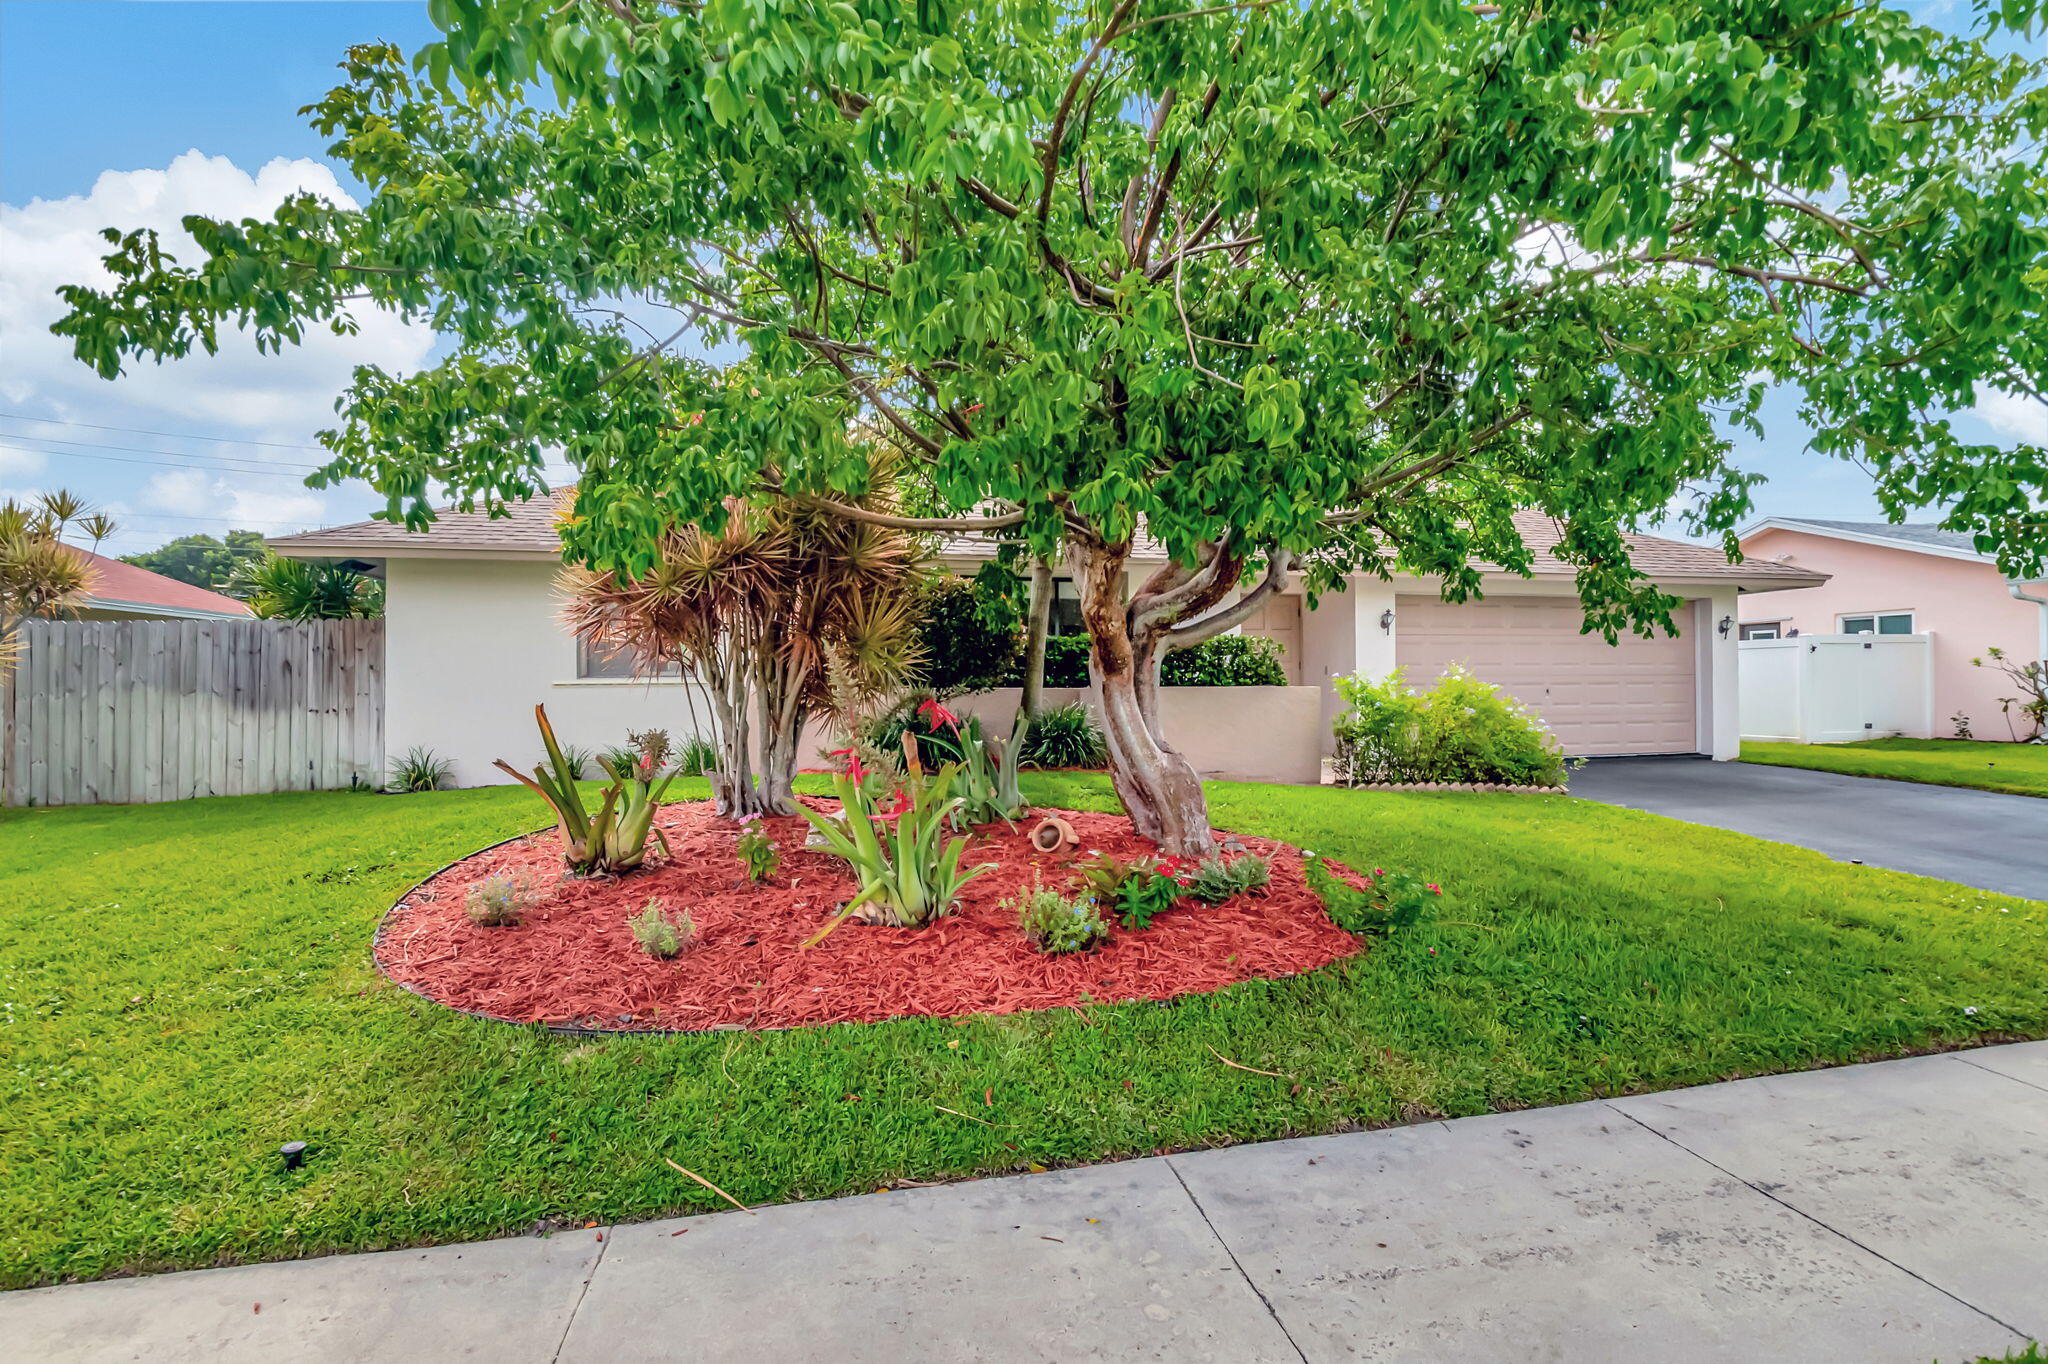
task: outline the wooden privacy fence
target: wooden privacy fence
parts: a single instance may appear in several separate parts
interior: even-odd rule
[[[375,784],[382,770],[383,621],[96,620],[24,623],[18,636],[23,649],[11,677],[0,682],[0,795],[11,805],[139,803],[208,796],[347,787],[353,779]]]

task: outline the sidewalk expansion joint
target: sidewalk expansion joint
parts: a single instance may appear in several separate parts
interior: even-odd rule
[[[608,1225],[602,1230],[598,1254],[594,1260],[565,1322],[561,1337],[551,1358],[551,1364],[559,1364],[575,1320],[609,1248],[617,1225]]]
[[[1268,1297],[1245,1269],[1234,1250],[1216,1227],[1198,1198],[1187,1184],[1171,1157],[1162,1157],[1199,1214],[1246,1284],[1265,1308],[1274,1323],[1302,1363],[1308,1364],[1307,1357]]]
[[[2027,1333],[1899,1262],[1774,1193],[1771,1189],[1738,1174],[1622,1109],[1606,1104],[1612,1111],[1770,1201],[1845,1242],[2014,1334],[2022,1344],[2032,1339]]]

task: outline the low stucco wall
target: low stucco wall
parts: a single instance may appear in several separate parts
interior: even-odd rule
[[[1322,689],[1314,686],[1257,687],[1161,687],[1160,720],[1168,738],[1206,778],[1294,784],[1319,784],[1321,776]],[[1019,688],[1003,688],[954,699],[946,704],[958,713],[980,717],[986,729],[1007,736],[1022,696]],[[1099,713],[1088,690],[1049,688],[1044,692],[1045,705],[1054,706],[1080,701]],[[807,766],[815,753],[833,746],[827,733],[816,727],[806,734],[804,752]]]

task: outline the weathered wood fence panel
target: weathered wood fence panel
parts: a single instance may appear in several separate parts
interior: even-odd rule
[[[382,621],[110,620],[24,623],[19,638],[23,649],[11,678],[0,682],[0,796],[11,805],[139,803],[208,796],[347,787],[352,779],[375,784],[382,768],[384,631]]]

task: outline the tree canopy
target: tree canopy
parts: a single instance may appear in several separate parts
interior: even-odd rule
[[[188,584],[219,591],[243,564],[260,562],[266,554],[262,532],[250,530],[229,530],[223,539],[202,533],[178,537],[153,550],[122,556],[122,561]]]
[[[1752,477],[1729,463],[1728,426],[1751,428],[1770,384],[1793,386],[1818,453],[1861,462],[1891,513],[1938,504],[2014,572],[2038,572],[2048,544],[2043,448],[1970,444],[1948,422],[1984,388],[2039,403],[2048,388],[2048,99],[2041,62],[1997,54],[1985,38],[2038,25],[2041,0],[1999,0],[1960,38],[1878,5],[1710,0],[1657,4],[1125,0],[1026,4],[434,0],[446,39],[408,60],[385,45],[351,50],[346,83],[308,111],[373,196],[358,210],[295,197],[266,222],[188,221],[203,257],[174,263],[149,233],[112,234],[112,288],[66,290],[77,355],[111,375],[132,355],[180,355],[236,325],[277,346],[376,306],[432,322],[452,339],[445,359],[412,376],[363,368],[343,398],[328,477],[365,476],[389,499],[385,515],[423,526],[435,488],[482,507],[541,491],[543,453],[558,447],[580,473],[568,553],[594,564],[643,568],[664,525],[717,519],[725,499],[772,489],[831,508],[862,491],[868,441],[899,445],[931,528],[998,528],[1074,560],[1100,678],[1133,678],[1126,721],[1107,717],[1126,772],[1174,758],[1145,711],[1162,652],[1227,627],[1295,570],[1320,589],[1352,572],[1440,574],[1454,596],[1477,586],[1476,560],[1526,569],[1515,510],[1554,517],[1595,628],[1652,628],[1673,603],[1636,574],[1621,532],[1676,507],[1696,531],[1729,534],[1748,508]],[[1173,566],[1133,585],[1125,561],[1140,532],[1166,548]],[[1191,799],[1138,786],[1119,776],[1127,804]]]

